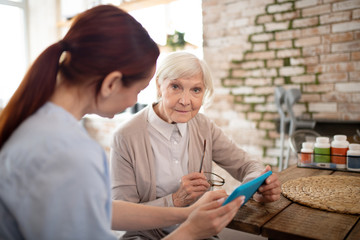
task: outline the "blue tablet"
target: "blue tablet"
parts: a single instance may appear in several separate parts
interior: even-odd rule
[[[262,175],[252,180],[241,185],[234,190],[227,198],[222,205],[225,205],[235,199],[240,196],[245,196],[244,204],[250,199],[257,190],[265,181],[272,173],[272,171],[268,171]]]

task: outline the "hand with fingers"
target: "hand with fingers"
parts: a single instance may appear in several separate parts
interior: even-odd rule
[[[271,202],[276,201],[280,199],[281,189],[281,184],[278,178],[277,174],[274,173],[268,177],[262,186],[259,187],[258,191],[254,194],[253,199],[258,202]],[[271,170],[271,168],[268,164],[261,174],[263,174]]]
[[[194,172],[189,174],[182,177],[180,186],[178,190],[174,193],[172,195],[174,207],[184,207],[192,204],[198,199],[206,192],[207,192],[210,186],[206,177],[203,173]]]
[[[244,196],[239,197],[225,206],[221,206],[223,202],[227,196],[226,192],[222,190],[216,191],[211,191],[204,194],[196,203],[190,207],[194,209],[185,222],[176,230],[170,235],[165,239],[205,239],[218,234],[221,230],[227,226],[229,222],[233,219],[239,208],[244,201]]]

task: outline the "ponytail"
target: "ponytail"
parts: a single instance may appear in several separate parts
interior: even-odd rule
[[[53,93],[56,85],[56,81],[59,64],[59,59],[63,51],[67,48],[65,43],[61,41],[48,47],[34,62],[26,74],[20,85],[6,106],[2,111],[0,115],[0,150],[4,144],[17,127],[28,117],[38,110],[43,104],[47,102]]]

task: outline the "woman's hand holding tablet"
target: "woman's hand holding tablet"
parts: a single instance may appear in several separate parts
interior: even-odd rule
[[[234,190],[227,198],[222,205],[225,205],[230,202],[236,198],[240,196],[245,196],[245,199],[243,205],[250,199],[257,190],[265,181],[272,173],[272,171],[268,171],[260,176],[248,182],[241,185]]]

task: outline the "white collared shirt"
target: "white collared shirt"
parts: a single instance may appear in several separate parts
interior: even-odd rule
[[[152,105],[149,110],[148,119],[148,129],[152,148],[155,160],[157,197],[160,198],[177,191],[180,185],[181,179],[183,176],[188,174],[188,146],[189,138],[187,126],[187,123],[170,124],[161,119],[155,112]]]

